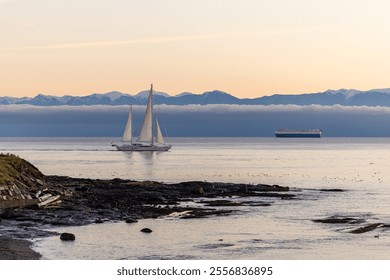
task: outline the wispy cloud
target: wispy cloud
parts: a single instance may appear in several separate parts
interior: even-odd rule
[[[63,49],[90,48],[99,47],[115,46],[136,44],[149,43],[160,43],[182,41],[192,41],[201,40],[223,38],[234,37],[241,36],[238,34],[210,34],[208,35],[196,35],[180,36],[162,37],[142,38],[122,40],[99,41],[87,42],[64,43],[60,44],[41,45],[33,46],[27,46],[7,48],[3,48],[3,50],[40,50]]]
[[[31,23],[25,22],[19,22],[19,25],[24,27],[37,30],[41,30],[41,28],[40,28],[36,25]]]

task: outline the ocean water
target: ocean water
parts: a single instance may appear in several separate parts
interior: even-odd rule
[[[116,178],[170,182],[204,180],[213,182],[260,183],[289,186],[299,199],[285,200],[270,198],[252,198],[252,201],[271,202],[271,207],[256,207],[244,206],[229,209],[237,210],[230,216],[184,220],[174,215],[157,219],[146,219],[130,225],[123,222],[98,224],[81,227],[52,228],[59,232],[73,232],[76,236],[76,241],[72,243],[61,242],[58,237],[53,237],[35,240],[34,249],[41,253],[44,259],[349,259],[390,259],[390,235],[386,226],[361,234],[353,234],[348,231],[368,223],[390,224],[390,138],[331,138],[309,139],[247,138],[175,138],[167,139],[174,147],[168,152],[118,152],[109,143],[119,139],[97,138],[0,138],[0,152],[14,153],[30,161],[47,175],[62,175],[89,178]],[[361,225],[342,224],[336,225],[315,223],[311,220],[331,216],[351,217],[367,220]],[[320,189],[342,188],[345,192],[321,192]],[[139,231],[144,227],[151,227],[154,233],[146,234]]]

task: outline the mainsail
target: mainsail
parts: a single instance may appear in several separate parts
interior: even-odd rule
[[[153,85],[151,85],[150,93],[148,98],[148,102],[142,126],[139,137],[138,136],[137,142],[144,142],[153,143],[153,101],[152,99]]]

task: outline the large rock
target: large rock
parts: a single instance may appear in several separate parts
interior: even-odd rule
[[[61,240],[66,241],[74,241],[75,239],[75,235],[71,233],[62,233],[60,237]]]

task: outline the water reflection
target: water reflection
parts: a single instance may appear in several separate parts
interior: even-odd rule
[[[143,178],[149,178],[146,180],[155,180],[155,169],[159,162],[159,158],[166,152],[146,151],[139,151],[135,152],[127,151],[121,151],[126,166],[130,166],[137,169],[137,175],[142,175]],[[133,175],[135,172],[130,170]]]

